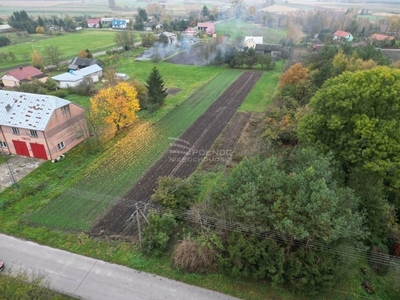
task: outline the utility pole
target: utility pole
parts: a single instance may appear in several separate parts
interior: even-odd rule
[[[14,186],[16,186],[17,182],[15,178],[10,165],[6,154],[3,147],[1,147],[3,155],[5,159],[8,169],[10,173],[11,178]]]

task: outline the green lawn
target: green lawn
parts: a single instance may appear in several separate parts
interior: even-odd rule
[[[170,112],[157,123],[151,123],[147,121],[140,121],[133,125],[127,134],[108,150],[84,168],[82,172],[69,181],[65,181],[64,188],[55,188],[50,181],[46,183],[52,189],[48,191],[52,197],[48,196],[41,200],[42,205],[47,202],[49,203],[41,210],[32,214],[29,218],[29,222],[55,228],[74,230],[88,230],[97,218],[107,210],[127,192],[139,179],[168,149],[172,138],[178,138],[231,84],[242,72],[229,70],[220,74],[182,103]],[[60,193],[56,199],[51,200],[57,192]]]
[[[8,47],[0,47],[0,52],[12,52],[16,55],[16,59],[13,61],[10,59],[6,61],[1,61],[1,67],[3,68],[31,62],[31,53],[35,50],[43,54],[45,48],[51,45],[55,45],[59,47],[61,52],[66,59],[69,59],[77,55],[80,50],[84,49],[88,49],[93,53],[109,49],[115,46],[115,31],[109,30],[83,30],[72,33],[65,33],[61,36],[53,35],[53,37],[40,39],[43,35],[31,35],[30,40],[35,39],[35,42],[30,41],[22,44],[6,46]],[[39,36],[38,41],[35,36]]]
[[[238,111],[243,111],[264,112],[270,103],[277,86],[281,72],[281,62],[278,62],[274,71],[265,71],[262,76],[253,88],[240,107]]]
[[[218,34],[225,34],[229,35],[232,40],[236,39],[239,36],[245,37],[246,36],[262,36],[264,44],[274,44],[279,43],[280,40],[286,37],[286,31],[282,29],[273,29],[250,23],[245,22],[237,19],[227,21],[215,24],[215,29]]]

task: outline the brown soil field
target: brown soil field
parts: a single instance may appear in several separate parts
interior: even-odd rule
[[[121,237],[133,236],[137,231],[136,222],[130,222],[130,218],[135,210],[135,205],[143,205],[150,202],[154,189],[156,188],[157,180],[160,176],[173,176],[183,178],[187,177],[194,172],[200,163],[205,157],[209,149],[234,115],[241,104],[261,76],[261,72],[253,71],[249,71],[242,74],[188,129],[182,136],[173,143],[169,150],[132,188],[122,199],[105,214],[91,230],[91,234],[96,235],[109,235]]]
[[[243,131],[247,125],[251,117],[251,112],[237,112],[227,126],[213,146],[201,166],[201,170],[210,171],[214,169],[219,166],[231,166],[232,161],[232,157],[233,151],[238,141],[241,136]]]

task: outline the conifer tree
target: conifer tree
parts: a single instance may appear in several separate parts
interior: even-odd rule
[[[165,89],[164,86],[164,82],[157,68],[155,66],[146,81],[146,86],[148,90],[148,99],[149,103],[152,107],[157,106],[162,106],[164,103],[164,101],[168,94]]]

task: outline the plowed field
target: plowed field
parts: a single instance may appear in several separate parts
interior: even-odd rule
[[[198,118],[179,139],[175,139],[169,150],[132,188],[121,200],[106,213],[92,229],[92,233],[96,234],[103,233],[109,235],[132,235],[135,231],[135,222],[128,221],[135,209],[134,205],[139,202],[144,203],[149,202],[151,195],[156,187],[158,177],[171,175],[183,178],[188,177],[197,167],[202,160],[207,156],[207,152],[211,146],[235,113],[238,108],[247,95],[261,76],[262,72],[245,72],[207,109],[205,113]]]

